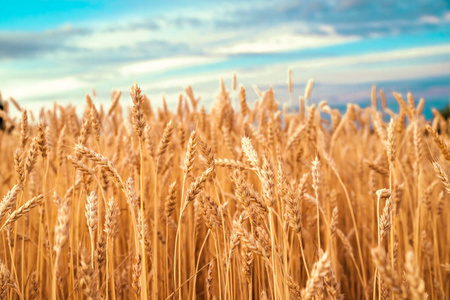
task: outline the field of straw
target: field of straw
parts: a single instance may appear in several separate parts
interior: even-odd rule
[[[254,89],[260,98],[247,101],[245,88],[226,87],[221,80],[220,91],[210,112],[206,111],[190,87],[186,88],[175,111],[168,110],[164,98],[162,108],[152,109],[150,101],[135,83],[127,96],[114,91],[110,106],[97,105],[88,94],[83,112],[70,105],[64,107],[57,104],[40,112],[24,110],[13,98],[7,101],[1,114],[5,128],[0,133],[0,192],[3,197],[0,203],[0,299],[357,299],[447,299],[450,291],[450,233],[448,229],[450,181],[449,123],[435,110],[433,120],[426,120],[422,115],[425,100],[415,101],[412,95],[387,95],[374,87],[371,92],[372,105],[366,109],[350,103],[342,114],[324,102],[311,102],[312,80],[299,100],[299,110],[281,109],[271,89],[264,92]],[[399,113],[391,112],[386,101],[399,103]],[[233,109],[233,100],[240,104]]]

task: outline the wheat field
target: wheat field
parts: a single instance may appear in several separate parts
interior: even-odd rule
[[[435,110],[433,120],[426,120],[422,115],[424,100],[415,101],[411,92],[404,98],[398,93],[387,95],[374,87],[370,93],[372,104],[365,108],[349,103],[344,114],[324,102],[310,101],[313,81],[308,83],[295,111],[288,106],[281,109],[272,89],[264,92],[255,89],[258,99],[247,100],[245,87],[237,88],[235,77],[229,90],[222,81],[213,108],[207,112],[190,86],[181,94],[176,110],[170,111],[164,99],[161,108],[156,109],[137,84],[131,85],[130,96],[113,91],[110,106],[97,105],[88,94],[80,113],[72,104],[64,107],[55,103],[52,109],[28,111],[11,97],[1,113],[6,130],[0,132],[1,161],[0,246],[0,299],[364,299],[447,299],[450,291],[450,233],[448,229],[450,181],[449,123]],[[398,114],[387,107],[387,103],[398,102]],[[294,98],[291,81],[288,96]]]

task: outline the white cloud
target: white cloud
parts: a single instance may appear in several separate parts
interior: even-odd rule
[[[156,81],[151,84],[153,86],[158,86],[158,88],[163,89],[179,88],[181,92],[181,89],[189,85],[201,84],[206,83],[213,81],[217,81],[219,77],[217,74],[201,74],[199,75],[191,75],[180,77],[176,77],[160,81]]]
[[[446,11],[441,18],[437,16],[433,15],[424,15],[419,18],[419,22],[423,24],[438,24],[442,22],[445,23],[450,21],[450,11]]]
[[[68,44],[78,47],[91,50],[111,50],[118,49],[122,47],[132,47],[136,46],[140,43],[149,42],[152,33],[148,30],[142,29],[137,30],[115,31],[108,32],[106,31],[96,31],[89,35],[78,37],[73,38]]]
[[[425,15],[421,17],[420,16],[419,22],[426,24],[436,24],[440,22],[440,19],[438,17],[431,15]]]
[[[145,45],[154,43],[169,49],[171,45],[177,45],[182,44],[187,45],[184,47],[192,46],[193,48],[200,49],[209,43],[216,43],[226,39],[235,38],[241,36],[236,31],[232,30],[226,31],[221,31],[219,35],[211,26],[204,26],[201,31],[201,34],[193,34],[193,30],[188,26],[182,27],[176,26],[170,23],[171,18],[154,21],[160,26],[160,30],[155,30],[150,27],[135,25],[130,21],[117,24],[104,23],[100,24],[94,24],[91,26],[94,30],[89,34],[81,36],[76,36],[67,41],[65,45],[94,51],[107,50],[119,50],[123,48],[132,49],[138,49]],[[166,54],[161,50],[160,57]],[[116,30],[108,30],[108,28],[116,28]],[[180,49],[181,53],[187,49]]]
[[[356,40],[356,37],[344,37],[334,34],[326,35],[309,35],[289,33],[279,35],[275,34],[270,36],[259,37],[249,42],[242,42],[227,46],[219,47],[211,50],[212,53],[229,54],[261,53],[281,52],[309,48],[315,48],[344,43]],[[321,28],[330,32],[334,30],[331,26],[326,28]]]
[[[444,16],[443,19],[446,21],[450,21],[450,11],[447,11]]]
[[[382,62],[393,61],[393,63],[400,60],[446,54],[450,54],[450,45],[443,45],[441,46],[435,46],[405,49],[381,52],[352,56],[348,56],[335,58],[319,59],[299,62],[294,64],[294,68],[323,68],[323,71],[330,67],[349,66],[357,64]]]
[[[336,34],[336,30],[333,26],[329,25],[322,24],[324,25],[320,25],[319,24],[318,29],[321,31],[330,35],[334,35]]]
[[[215,57],[193,56],[186,56],[184,57],[178,57],[149,60],[139,62],[124,66],[120,69],[120,73],[125,76],[129,75],[146,74],[158,73],[164,71],[176,69],[184,67],[203,65],[215,63],[221,61],[225,59],[224,57]]]
[[[74,77],[64,77],[66,78],[61,78],[42,81],[38,81],[31,83],[27,83],[16,85],[3,89],[2,93],[7,97],[14,97],[20,99],[29,99],[44,96],[51,95],[64,92],[72,91],[81,88],[86,87],[86,84]]]
[[[418,65],[412,65],[395,67],[395,66],[384,68],[378,68],[374,66],[365,69],[336,71],[328,73],[323,76],[318,78],[319,81],[345,84],[364,83],[372,83],[395,80],[407,80],[427,77],[442,76],[447,75],[450,68],[450,63],[428,63],[430,64]]]

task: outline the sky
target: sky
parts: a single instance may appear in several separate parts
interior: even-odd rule
[[[169,0],[165,1],[109,0],[33,1],[4,1],[0,14],[0,91],[5,99],[13,97],[24,106],[32,109],[55,102],[84,105],[84,96],[95,88],[97,94],[95,101],[108,104],[112,90],[122,90],[124,95],[122,103],[130,99],[127,90],[136,81],[156,106],[161,105],[161,94],[165,94],[169,105],[176,105],[179,93],[190,83],[204,106],[211,107],[219,87],[219,77],[223,78],[230,89],[232,76],[236,71],[238,83],[247,87],[249,102],[257,98],[251,86],[264,90],[273,87],[278,102],[288,102],[287,81],[288,68],[293,70],[294,100],[300,96],[308,79],[315,79],[312,101],[328,100],[331,106],[344,107],[348,101],[364,105],[369,102],[370,88],[374,83],[388,93],[388,102],[394,104],[392,92],[413,92],[416,99],[425,98],[428,110],[432,106],[440,107],[448,105],[450,94],[450,2],[446,0],[423,1],[383,0],[341,0],[269,1],[265,0],[231,1]]]

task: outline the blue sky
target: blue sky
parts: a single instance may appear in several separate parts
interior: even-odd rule
[[[413,92],[416,98],[423,97],[434,105],[447,104],[450,95],[450,4],[447,0],[424,1],[363,0],[249,1],[73,1],[10,1],[3,3],[0,15],[0,90],[5,98],[12,96],[31,108],[49,104],[56,100],[63,103],[83,103],[85,94],[96,88],[99,102],[107,103],[112,89],[127,91],[134,81],[140,84],[156,105],[160,104],[161,92],[166,93],[169,103],[177,103],[178,95],[186,85],[191,84],[205,106],[210,107],[218,88],[218,79],[222,76],[230,84],[233,71],[237,73],[238,82],[250,90],[253,84],[263,90],[273,86],[279,102],[287,101],[286,81],[288,68],[293,67],[294,97],[302,96],[304,86],[309,78],[314,78],[316,83],[313,95],[316,101],[327,99],[331,105],[342,105],[348,101],[367,103],[372,83],[388,91]],[[249,92],[249,99],[256,99],[256,95]]]

